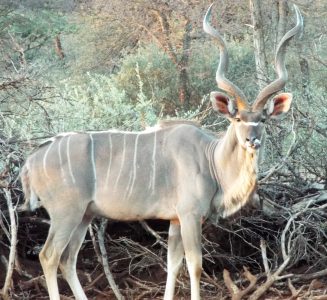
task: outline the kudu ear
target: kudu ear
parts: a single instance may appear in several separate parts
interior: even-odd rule
[[[214,91],[210,93],[210,101],[211,99],[213,109],[226,117],[233,117],[236,113],[237,110],[235,104],[226,94],[219,92]]]
[[[286,114],[289,110],[291,105],[292,99],[292,94],[288,93],[280,93],[268,101],[266,111],[268,116],[272,118],[279,118]]]

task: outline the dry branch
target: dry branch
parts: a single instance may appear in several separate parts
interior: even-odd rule
[[[316,279],[322,277],[327,276],[327,269],[325,269],[317,272],[306,274],[300,274],[294,275],[294,281],[304,281]]]
[[[157,232],[150,227],[146,221],[141,221],[140,223],[144,229],[156,238],[157,242],[158,243],[164,247],[166,249],[168,248],[167,244]]]
[[[104,241],[105,231],[108,221],[106,220],[102,220],[100,229],[97,232],[98,236],[98,240],[101,254],[101,259],[104,270],[109,284],[118,300],[124,300],[124,298],[120,292],[118,287],[116,284],[112,274],[109,268],[108,257]]]
[[[259,180],[260,184],[261,184],[268,181],[269,178],[276,172],[282,168],[296,146],[297,144],[297,136],[294,128],[295,124],[294,111],[295,110],[291,109],[292,117],[291,134],[292,132],[292,141],[286,153],[282,159],[281,161],[276,164],[269,170],[263,174],[260,175],[264,177]]]
[[[246,267],[243,267],[244,271],[243,275],[250,283],[244,290],[240,290],[232,280],[230,276],[230,274],[228,270],[224,269],[223,274],[225,284],[232,296],[232,300],[240,300],[246,295],[250,293],[255,287],[257,281],[257,277],[251,274]]]
[[[288,279],[288,286],[290,290],[292,295],[288,300],[297,300],[298,297],[302,291],[304,287],[303,285],[299,290],[296,290],[292,283],[290,279]]]
[[[11,237],[10,242],[10,251],[8,263],[7,272],[4,285],[1,292],[3,298],[6,300],[11,298],[9,295],[9,290],[12,285],[12,276],[14,268],[15,262],[16,253],[17,235],[17,227],[15,215],[15,209],[13,206],[10,192],[6,187],[3,191],[3,192],[7,201],[7,205],[9,210],[10,224],[10,233]]]
[[[43,290],[47,290],[47,287],[44,275],[40,275],[42,276],[38,276],[27,281],[23,281],[19,283],[20,288],[24,290],[25,289],[30,289],[34,288],[40,291],[39,286],[41,286],[45,289]]]

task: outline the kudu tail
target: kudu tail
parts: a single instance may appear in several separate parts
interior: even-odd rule
[[[38,197],[34,191],[31,185],[30,180],[29,167],[28,162],[26,162],[21,171],[20,176],[23,190],[25,197],[25,202],[19,208],[18,206],[18,211],[32,211],[39,207],[40,205],[39,200],[38,202]]]

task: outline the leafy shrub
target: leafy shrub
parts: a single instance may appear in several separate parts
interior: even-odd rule
[[[142,91],[146,99],[153,99],[155,110],[159,112],[165,104],[174,103],[178,100],[177,72],[175,67],[171,61],[163,51],[153,44],[150,44],[145,46],[141,46],[136,53],[130,54],[124,57],[122,61],[121,67],[118,73],[112,77],[113,83],[119,90],[124,90],[128,99],[132,102],[137,102],[139,94],[139,82],[142,81]],[[137,77],[135,70],[137,66],[138,70],[138,75]]]
[[[213,90],[217,90],[217,86],[215,76],[219,61],[219,50],[218,46],[210,41],[207,42],[197,43],[192,47],[192,52],[190,62],[190,68],[189,70],[191,87],[193,96],[197,98],[199,104],[202,96],[209,93]],[[229,68],[226,77],[243,90],[246,95],[253,94],[253,90],[255,90],[255,69],[253,53],[251,49],[236,43],[228,43],[229,61]]]
[[[137,90],[136,98],[133,102],[127,96],[125,91],[117,88],[109,77],[103,75],[87,73],[86,77],[88,80],[82,84],[70,84],[68,80],[63,81],[62,96],[66,101],[63,102],[63,106],[59,105],[54,105],[50,107],[51,115],[55,117],[52,122],[57,131],[84,130],[102,130],[110,128],[117,128],[129,130],[139,130],[154,123],[156,118],[151,101],[147,99],[143,92],[143,84],[136,70],[134,70],[135,76],[139,80]]]

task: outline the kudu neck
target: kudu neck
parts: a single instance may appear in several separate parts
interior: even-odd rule
[[[241,168],[244,162],[252,162],[255,169],[257,168],[257,162],[259,155],[259,149],[254,153],[250,153],[239,143],[235,129],[235,127],[231,124],[228,128],[225,134],[218,145],[217,154],[219,153],[218,160],[219,164],[223,164],[225,166],[230,165],[236,170]]]
[[[244,149],[238,141],[234,126],[230,125],[225,134],[218,144],[215,150],[214,157],[215,167],[222,194],[222,199],[219,210],[222,216],[226,217],[232,214],[247,203],[253,194],[256,188],[257,180],[258,152],[250,153]]]

